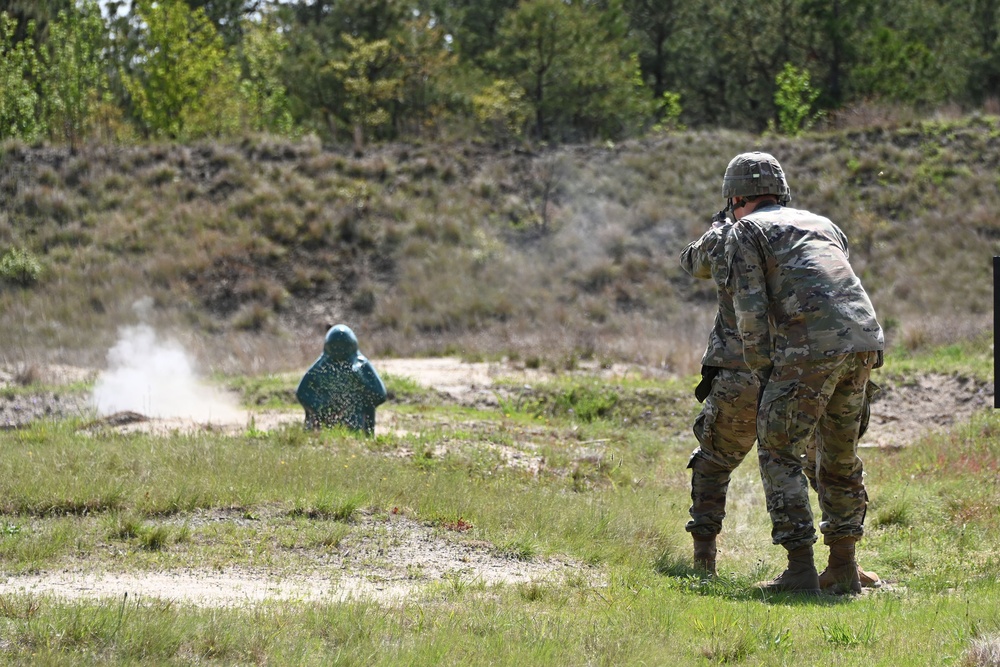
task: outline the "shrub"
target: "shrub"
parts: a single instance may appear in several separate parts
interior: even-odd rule
[[[11,248],[0,260],[0,279],[7,282],[23,286],[28,286],[38,281],[42,273],[42,266],[38,259],[31,253],[19,248]]]

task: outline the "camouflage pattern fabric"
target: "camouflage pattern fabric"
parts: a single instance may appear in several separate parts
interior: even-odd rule
[[[726,240],[726,252],[729,269],[727,284],[731,289],[746,363],[759,379],[766,380],[769,365],[782,366],[858,352],[884,349],[883,334],[868,296],[850,265],[847,238],[829,219],[804,211],[771,204],[763,206],[736,222]]]
[[[750,372],[745,369],[720,369],[713,380],[711,390],[693,427],[699,446],[692,454],[688,466],[692,471],[691,505],[690,510],[691,519],[685,529],[694,534],[707,536],[719,534],[725,514],[727,493],[731,475],[752,448],[756,438],[757,386]]]
[[[803,465],[807,455],[807,444],[815,439],[816,475],[822,519],[819,527],[826,545],[848,536],[862,536],[867,500],[863,479],[863,464],[857,453],[857,442],[867,382],[877,357],[876,352],[863,352],[822,360],[775,366],[763,394],[757,421],[759,464],[772,523],[772,541],[789,549],[814,544],[816,536]]]
[[[729,273],[725,249],[726,238],[733,225],[731,221],[714,225],[697,240],[687,246],[680,255],[680,263],[683,270],[694,277],[702,279],[712,279],[716,283],[718,306],[718,310],[702,362],[703,366],[737,369],[742,369],[746,367],[743,357],[743,349],[739,334],[733,299],[726,285],[726,281]]]
[[[881,392],[881,387],[869,379],[866,385],[859,425],[858,441],[860,441],[867,431],[870,419],[870,405],[876,395]],[[816,442],[814,438],[807,444],[803,470],[813,490],[818,492]]]

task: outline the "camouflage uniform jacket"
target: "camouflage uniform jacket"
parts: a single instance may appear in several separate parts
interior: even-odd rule
[[[728,269],[725,252],[726,237],[734,224],[730,221],[714,225],[697,240],[688,245],[680,255],[680,264],[684,271],[696,278],[714,280],[717,290],[718,310],[713,328],[710,334],[706,351],[702,359],[702,365],[734,369],[745,369],[742,344],[739,334],[733,299],[726,284]]]
[[[884,338],[870,299],[850,265],[847,238],[839,228],[828,219],[807,211],[767,204],[735,223],[726,243],[726,254],[729,265],[728,285],[732,291],[745,362],[760,380],[765,379],[771,365],[783,365],[859,352],[883,350]]]

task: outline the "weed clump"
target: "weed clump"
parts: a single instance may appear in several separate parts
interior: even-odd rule
[[[30,252],[21,248],[11,248],[0,259],[0,280],[12,284],[27,287],[39,281],[43,271],[43,267],[39,260]]]

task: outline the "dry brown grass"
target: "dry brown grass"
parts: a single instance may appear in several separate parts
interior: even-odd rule
[[[151,297],[150,323],[191,341],[212,368],[310,363],[314,346],[302,357],[296,341],[314,338],[333,322],[349,323],[372,355],[453,353],[557,360],[573,356],[641,361],[687,373],[696,370],[714,305],[714,287],[683,275],[675,259],[685,244],[700,235],[719,201],[720,176],[734,153],[758,148],[777,154],[789,175],[795,205],[831,216],[852,240],[852,260],[896,342],[911,350],[983,333],[993,303],[989,255],[1000,254],[999,195],[995,175],[1000,164],[1000,134],[995,118],[941,119],[921,123],[911,119],[863,122],[794,139],[757,137],[728,131],[665,135],[615,146],[571,146],[541,151],[492,150],[475,144],[381,147],[360,158],[307,140],[297,144],[258,137],[239,144],[82,148],[82,154],[10,143],[0,147],[0,190],[7,205],[0,214],[0,247],[25,247],[46,269],[37,285],[0,289],[0,336],[52,361],[100,362],[118,327],[138,320],[132,303]]]
[[[989,636],[974,639],[963,657],[962,664],[965,667],[1000,667],[1000,637],[996,636]]]

